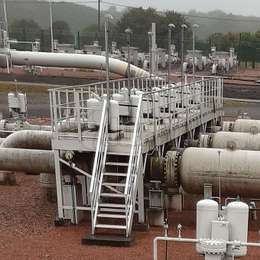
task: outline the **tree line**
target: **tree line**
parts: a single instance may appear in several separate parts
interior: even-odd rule
[[[168,42],[168,24],[173,23],[176,27],[173,33],[173,40],[177,50],[180,52],[181,48],[181,25],[185,23],[188,27],[185,31],[184,40],[184,45],[185,49],[191,49],[192,45],[192,33],[191,24],[186,20],[184,16],[174,11],[170,11],[158,13],[155,9],[132,8],[125,11],[121,17],[111,21],[110,26],[110,41],[116,41],[119,47],[126,45],[126,38],[125,29],[129,27],[133,33],[131,39],[131,45],[139,48],[140,51],[148,51],[149,42],[147,33],[151,30],[151,23],[154,22],[157,24],[157,39],[158,47],[163,48],[167,48]],[[211,50],[211,46],[216,46],[218,50],[225,51],[229,51],[230,47],[234,48],[238,55],[238,60],[246,63],[251,62],[254,68],[255,63],[260,61],[260,30],[254,33],[250,32],[232,33],[215,33],[209,36],[207,40],[201,41],[196,39],[196,45],[197,49],[203,50],[204,54],[208,54]],[[61,43],[75,43],[77,48],[82,48],[84,44],[92,44],[94,40],[99,40],[100,45],[104,46],[104,27],[103,22],[100,31],[96,24],[88,25],[74,36],[67,22],[63,21],[55,21],[53,24],[54,39],[57,39]],[[50,44],[50,29],[43,29],[33,20],[22,19],[12,23],[9,28],[10,37],[22,41],[32,41],[40,38],[42,51],[49,51],[51,47]]]

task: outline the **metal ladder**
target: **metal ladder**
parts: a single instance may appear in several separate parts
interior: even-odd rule
[[[124,236],[129,237],[131,233],[134,214],[135,210],[137,193],[138,179],[140,173],[142,158],[141,134],[142,130],[141,121],[141,110],[142,96],[140,96],[140,100],[137,111],[137,119],[135,125],[130,154],[124,154],[116,153],[110,154],[106,152],[101,159],[97,160],[96,159],[99,155],[100,148],[98,146],[97,148],[92,177],[90,193],[93,198],[91,205],[92,217],[92,235],[94,235],[97,229],[108,230],[112,230],[114,234],[122,234],[124,231]],[[95,172],[98,168],[94,166],[99,161],[104,162],[99,172]],[[104,146],[102,135],[103,134],[99,134],[100,140],[97,145]],[[100,126],[100,132],[104,131]],[[97,186],[93,186],[95,182]],[[108,141],[106,146],[109,146]],[[97,177],[99,180],[95,180]]]

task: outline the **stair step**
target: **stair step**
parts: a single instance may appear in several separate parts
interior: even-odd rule
[[[96,224],[96,228],[111,229],[118,229],[125,230],[126,228],[126,226],[124,225],[116,225],[102,224]]]
[[[123,177],[127,177],[127,173],[120,173],[110,172],[106,172],[102,175],[107,176]]]
[[[115,218],[120,219],[124,219],[127,217],[125,215],[113,214],[109,214],[101,213],[97,215],[97,217],[102,218]]]
[[[118,213],[125,213],[125,208],[99,208],[100,213],[101,212],[105,212]]]
[[[115,183],[103,182],[102,185],[105,186],[120,187],[125,187],[125,183]]]
[[[123,198],[126,196],[124,194],[112,193],[101,193],[100,195],[103,197],[112,197]]]
[[[123,204],[107,203],[101,203],[100,202],[99,207],[103,207],[106,208],[104,207],[111,208],[120,208],[124,209],[125,207],[125,205]]]
[[[106,165],[109,166],[117,166],[128,167],[128,164],[130,163],[126,162],[128,163],[124,162],[106,162]]]

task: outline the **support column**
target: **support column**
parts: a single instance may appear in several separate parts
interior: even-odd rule
[[[144,184],[143,180],[144,174],[143,157],[144,156],[141,156],[140,163],[140,173],[141,173],[139,177],[138,184],[138,223],[142,223],[142,225],[145,221],[144,206]]]
[[[59,152],[58,150],[54,150],[55,168],[56,186],[57,193],[57,197],[58,215],[59,219],[63,219],[64,218],[63,203],[62,186],[62,179],[60,163],[59,158]]]

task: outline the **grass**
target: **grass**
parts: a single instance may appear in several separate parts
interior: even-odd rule
[[[17,89],[22,92],[31,93],[48,93],[48,88],[49,90],[50,86],[45,84],[20,84],[18,82],[17,86]],[[7,83],[1,82],[0,85],[0,92],[4,92],[15,91],[16,89],[16,88],[15,84],[11,83]]]

